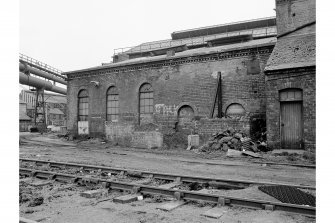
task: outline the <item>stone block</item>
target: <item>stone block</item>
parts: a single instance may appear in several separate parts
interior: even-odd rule
[[[210,209],[204,213],[200,215],[204,215],[203,216],[217,219],[221,217],[223,214],[227,212],[227,210],[222,207],[217,207]]]
[[[229,157],[240,157],[242,154],[242,152],[237,150],[229,149],[228,150],[226,156]]]
[[[107,190],[103,189],[99,189],[97,190],[92,190],[83,192],[80,194],[82,197],[91,198],[95,198],[100,197],[106,194],[107,192],[108,194]]]
[[[166,211],[170,211],[179,207],[185,204],[187,202],[183,201],[179,200],[180,201],[174,201],[167,203],[164,204],[159,207],[156,208],[162,210]]]
[[[142,195],[138,194],[127,194],[129,195],[125,195],[113,198],[113,202],[118,203],[123,203],[121,204],[128,203],[129,203],[139,200],[139,198],[143,199]]]
[[[198,147],[199,145],[199,135],[188,135],[188,146],[192,146],[191,147],[193,146]]]

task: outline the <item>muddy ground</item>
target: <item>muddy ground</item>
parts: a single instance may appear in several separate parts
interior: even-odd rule
[[[315,169],[302,168],[293,166],[271,165],[262,165],[253,161],[263,161],[252,157],[226,158],[223,153],[200,154],[188,151],[183,148],[171,150],[155,150],[115,147],[100,140],[68,141],[53,134],[24,133],[20,135],[20,157],[46,160],[81,163],[150,171],[199,176],[243,180],[262,181],[315,186]],[[20,184],[20,216],[41,222],[315,222],[315,218],[309,218],[304,216],[277,211],[254,210],[234,207],[224,207],[225,213],[220,219],[212,219],[200,215],[213,207],[209,204],[189,203],[170,212],[165,212],[155,208],[168,201],[162,198],[146,198],[142,201],[137,201],[130,204],[117,204],[108,200],[97,203],[100,199],[80,197],[80,192],[91,189],[83,186],[79,187],[59,183],[42,186],[32,186],[23,181]],[[276,199],[261,192],[254,187],[242,190],[228,191],[223,194],[249,198],[276,201]],[[283,156],[274,156],[264,153],[265,161],[311,164],[307,160],[299,159],[292,161]],[[121,192],[117,191],[110,191],[104,199],[119,196]]]

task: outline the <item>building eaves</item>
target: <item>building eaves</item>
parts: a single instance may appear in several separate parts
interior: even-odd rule
[[[168,60],[193,56],[204,55],[209,54],[220,53],[245,49],[255,48],[275,45],[276,41],[276,37],[270,37],[268,38],[252,40],[247,42],[231,44],[227,45],[212,47],[205,47],[194,49],[192,49],[177,53],[173,56],[168,57],[165,55],[156,56],[152,57],[146,57],[136,58],[116,63],[106,64],[102,66],[98,66],[85,69],[78,70],[66,72],[63,74],[69,75],[69,74],[85,72],[92,71],[109,68],[115,68],[124,66],[141,64],[151,62],[163,61]]]

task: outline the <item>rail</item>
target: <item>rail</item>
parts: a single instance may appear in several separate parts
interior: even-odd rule
[[[134,174],[139,175],[143,177],[150,176],[153,178],[165,180],[169,180],[173,181],[177,179],[182,182],[190,182],[188,183],[197,182],[206,183],[210,182],[214,182],[217,184],[221,184],[227,186],[235,186],[264,185],[274,185],[289,186],[304,189],[315,190],[315,187],[306,185],[292,185],[279,183],[250,181],[229,179],[215,178],[195,176],[183,175],[174,174],[162,173],[147,171],[143,171],[133,170],[121,168],[116,168],[105,166],[98,166],[82,164],[74,163],[57,162],[32,159],[20,158],[19,161],[22,162],[32,162],[36,164],[36,165],[41,164],[46,164],[52,167],[72,167],[93,170],[97,170],[114,172],[121,173],[119,172]]]
[[[21,176],[34,177],[42,179],[46,179],[64,182],[75,183],[83,182],[100,183],[106,188],[130,191],[143,194],[162,195],[190,201],[201,201],[213,203],[220,205],[225,205],[240,206],[255,209],[276,210],[307,215],[308,216],[316,216],[316,208],[310,206],[290,204],[286,203],[272,202],[261,200],[247,199],[243,198],[220,195],[197,192],[198,191],[191,191],[176,189],[169,189],[146,185],[133,183],[121,182],[108,179],[98,178],[53,172],[36,170],[34,169],[20,168],[19,173]]]

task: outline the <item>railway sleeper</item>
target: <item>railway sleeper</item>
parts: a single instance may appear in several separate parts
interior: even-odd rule
[[[247,187],[243,186],[234,184],[218,182],[216,181],[210,181],[209,180],[208,185],[211,187],[215,189],[219,189],[234,190],[244,189]]]

